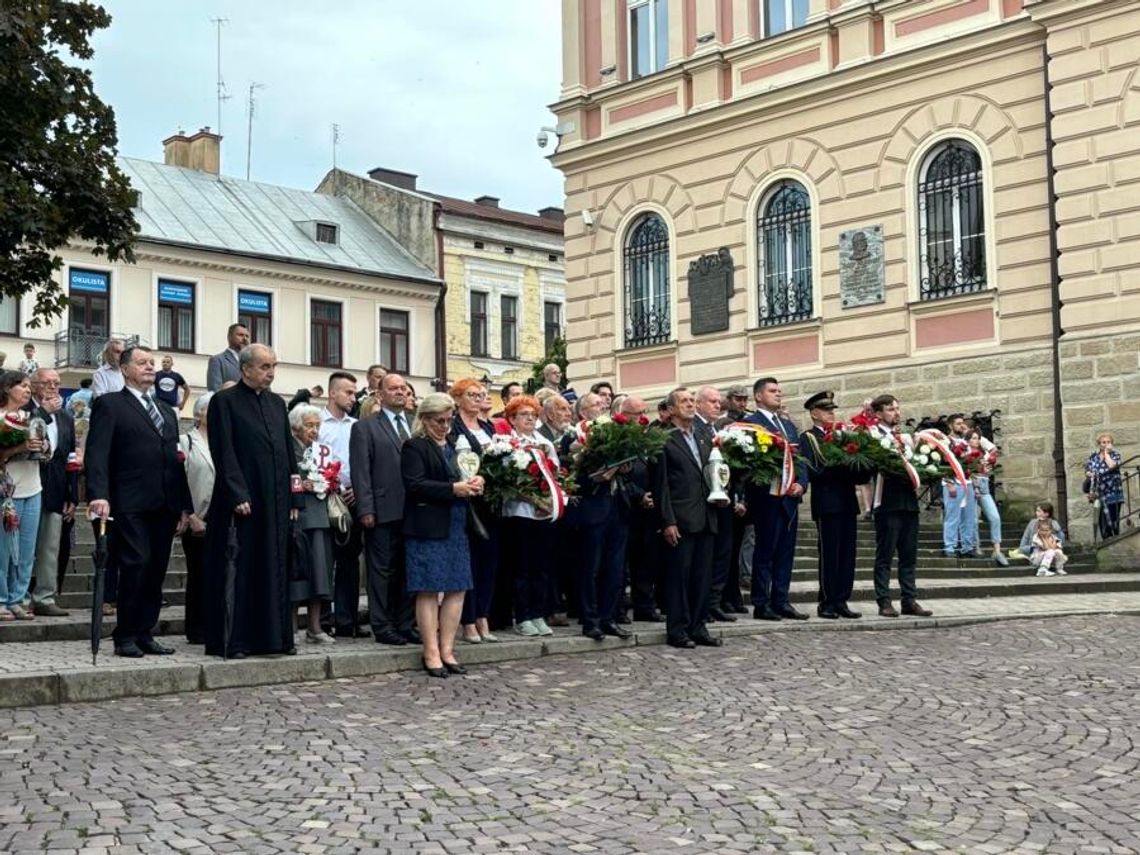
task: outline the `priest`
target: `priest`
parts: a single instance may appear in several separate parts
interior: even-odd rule
[[[206,653],[240,659],[251,654],[295,653],[287,564],[290,520],[297,514],[291,483],[296,467],[284,401],[270,390],[278,360],[272,348],[254,343],[243,348],[239,354],[240,382],[215,394],[209,405],[207,424],[210,450],[215,467],[215,483],[209,510],[206,550]],[[227,547],[230,525],[236,527],[237,543],[232,603],[226,600]],[[228,650],[224,641],[227,614],[232,615]]]

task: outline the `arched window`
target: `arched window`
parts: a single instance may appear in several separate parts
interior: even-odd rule
[[[980,291],[986,289],[985,233],[983,199],[983,175],[981,159],[974,146],[961,139],[952,139],[938,145],[927,155],[920,174],[918,192],[920,243],[920,298],[926,300]]]
[[[660,343],[670,340],[670,320],[669,239],[666,223],[657,214],[647,214],[636,221],[630,230],[624,247],[624,303],[625,347],[637,347]]]
[[[757,230],[760,293],[759,298],[759,326],[771,326],[792,323],[809,319],[813,313],[811,223],[811,199],[802,184],[791,180],[785,180],[776,185],[759,207]]]

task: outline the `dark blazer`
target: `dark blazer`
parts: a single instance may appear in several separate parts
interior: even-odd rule
[[[799,497],[781,496],[772,496],[767,486],[754,485],[750,483],[748,487],[748,501],[750,509],[756,513],[780,509],[789,517],[794,515],[801,500]],[[757,411],[744,418],[745,422],[762,426],[778,436],[780,432],[767,412]],[[779,425],[783,427],[783,433],[790,442],[801,444],[797,428],[790,420],[778,417]],[[809,482],[807,468],[802,465],[796,465],[795,482],[806,490]]]
[[[70,453],[76,451],[76,441],[73,418],[62,410],[54,414],[49,414],[41,408],[36,408],[36,414],[46,421],[55,423],[57,434],[56,443],[49,460],[41,462],[40,469],[42,488],[41,504],[42,512],[62,514],[64,503],[77,503],[78,472],[67,472],[67,459]]]
[[[224,383],[231,380],[240,381],[242,377],[237,356],[228,347],[222,352],[209,358],[207,370],[207,388],[210,392],[219,390]]]
[[[156,400],[155,405],[163,416],[164,426],[161,433],[156,429],[143,405],[128,388],[101,396],[94,401],[85,452],[88,502],[98,499],[110,500],[112,514],[156,511],[191,512],[193,507],[184,468],[178,457],[178,422],[173,410],[163,402]]]
[[[709,493],[705,480],[703,469],[708,460],[711,448],[707,435],[694,429],[701,460],[699,466],[680,431],[672,428],[664,448],[652,470],[655,502],[662,528],[676,524],[681,533],[717,532],[715,508],[706,501]]]
[[[448,439],[453,445],[461,434],[465,436],[472,450],[481,457],[483,453],[482,445],[464,423],[457,410],[453,417],[452,427]],[[478,419],[478,424],[488,437],[493,437],[495,433],[494,425],[488,420]]]
[[[449,537],[451,509],[457,500],[451,484],[462,479],[456,468],[448,462],[441,447],[428,437],[413,437],[404,443],[401,454],[401,467],[405,496],[405,506],[403,516],[403,533],[408,537],[440,539]],[[448,444],[454,454],[454,447],[449,439]]]
[[[856,485],[868,483],[872,473],[860,474],[844,466],[821,467],[807,434],[822,438],[825,432],[817,426],[813,426],[804,435],[801,444],[801,453],[807,462],[805,468],[808,473],[810,485],[811,518],[816,519],[825,514],[845,514],[856,516],[860,512],[855,490]]]
[[[353,423],[350,434],[350,461],[352,486],[356,498],[355,513],[358,519],[366,514],[374,514],[378,523],[392,523],[400,520],[404,514],[405,498],[404,480],[401,476],[401,442],[386,413],[379,412],[374,416]]]

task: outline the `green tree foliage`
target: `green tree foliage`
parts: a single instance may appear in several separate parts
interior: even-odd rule
[[[548,364],[553,363],[558,364],[562,371],[563,389],[569,385],[569,379],[567,375],[566,341],[560,336],[554,340],[548,353],[541,359],[532,364],[532,376],[527,383],[528,391],[532,392],[542,387],[543,383],[543,368]]]
[[[134,261],[132,246],[137,226],[132,213],[132,192],[126,177],[115,164],[117,133],[113,110],[96,96],[89,71],[68,62],[90,60],[94,53],[89,41],[94,31],[107,27],[112,19],[100,5],[62,0],[5,0],[0,7],[0,295],[11,300],[33,291],[36,296],[31,326],[37,326],[60,314],[66,305],[66,293],[50,276],[63,265],[55,251],[72,240],[92,245],[91,250],[112,260]]]

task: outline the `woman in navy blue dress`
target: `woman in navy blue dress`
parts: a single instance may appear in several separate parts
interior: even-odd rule
[[[414,593],[417,624],[423,641],[423,665],[429,676],[445,678],[450,674],[463,674],[467,671],[455,658],[454,643],[459,625],[465,593],[472,587],[471,559],[467,530],[468,499],[483,492],[483,479],[479,475],[464,480],[455,463],[455,449],[448,437],[452,424],[454,401],[449,395],[432,392],[421,401],[413,426],[412,437],[401,448],[401,466],[405,489],[404,533],[408,591]]]
[[[1097,438],[1098,448],[1090,457],[1086,465],[1086,475],[1090,483],[1090,500],[1100,500],[1100,513],[1099,522],[1101,537],[1108,538],[1119,534],[1120,511],[1124,498],[1121,474],[1119,470],[1122,460],[1120,453],[1113,448],[1114,439],[1112,433],[1102,432]]]

